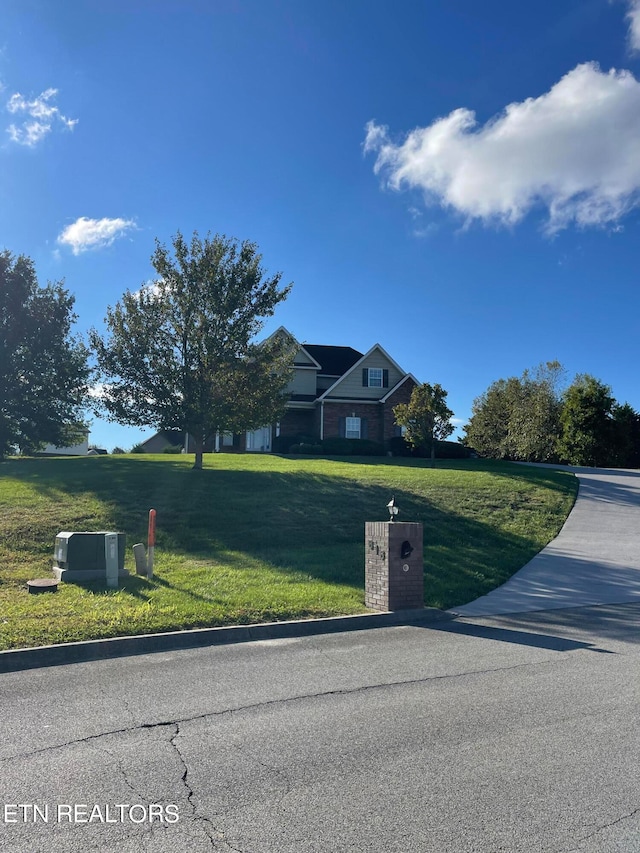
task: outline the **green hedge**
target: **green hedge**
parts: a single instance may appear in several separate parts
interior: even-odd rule
[[[387,455],[383,445],[377,442],[366,439],[355,439],[339,438],[327,438],[322,441],[322,452],[328,455],[355,455],[378,456]]]
[[[337,455],[378,456],[387,455],[384,446],[380,443],[364,439],[328,438],[319,443],[304,435],[288,445],[283,442],[277,445],[277,452],[287,452],[291,454],[318,455]],[[281,449],[286,446],[287,450]]]
[[[470,449],[458,442],[448,441],[436,441],[436,448],[435,457],[441,459],[456,459],[469,458],[471,454]],[[394,456],[411,456],[421,458],[430,458],[430,450],[423,448],[419,448],[415,449],[410,446],[403,437],[394,437],[389,440],[388,445],[389,449]]]
[[[290,445],[289,452],[293,454],[314,455],[320,454],[322,452],[322,448],[320,444],[299,443]]]

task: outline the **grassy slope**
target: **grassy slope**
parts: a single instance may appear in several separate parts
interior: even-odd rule
[[[481,460],[444,461],[433,471],[421,460],[344,458],[331,460],[242,455],[207,455],[203,472],[191,471],[192,458],[168,455],[14,460],[0,465],[0,648],[191,627],[363,612],[364,520],[386,520],[385,505],[393,494],[401,510],[400,520],[423,521],[425,533],[425,604],[445,608],[471,600],[502,583],[556,535],[575,499],[578,483],[571,474]],[[50,576],[55,535],[62,530],[119,530],[127,532],[127,567],[133,570],[132,544],[146,541],[147,514],[150,507],[157,509],[156,577],[151,581],[133,576],[116,591],[106,591],[102,585],[62,584],[57,595],[30,596],[24,585],[27,578]]]

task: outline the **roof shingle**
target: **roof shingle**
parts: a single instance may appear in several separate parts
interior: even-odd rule
[[[304,344],[304,348],[321,366],[320,373],[325,375],[334,376],[342,376],[358,361],[362,358],[363,354],[350,347],[340,346],[320,345]]]

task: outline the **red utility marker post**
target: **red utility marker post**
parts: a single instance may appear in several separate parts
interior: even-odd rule
[[[147,565],[147,577],[152,579],[153,575],[154,553],[155,547],[156,509],[151,509],[149,513],[148,536]]]

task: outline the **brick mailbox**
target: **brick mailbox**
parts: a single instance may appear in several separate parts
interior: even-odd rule
[[[422,523],[400,522],[365,522],[365,606],[380,611],[389,611],[424,607],[423,550],[423,527]]]

